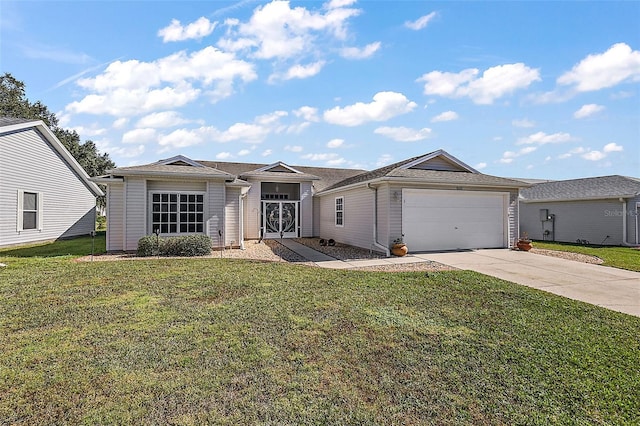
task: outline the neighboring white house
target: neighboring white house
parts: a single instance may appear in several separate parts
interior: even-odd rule
[[[389,248],[395,239],[403,237],[411,251],[509,247],[518,234],[518,190],[529,185],[518,181],[482,174],[445,152],[440,150],[371,171],[293,166],[282,163],[258,164],[198,161],[179,156],[146,165],[117,168],[93,180],[107,185],[107,247],[109,251],[136,251],[138,239],[157,230],[162,235],[201,233],[211,237],[214,246],[242,247],[245,240],[268,238],[320,237],[389,254]]]
[[[95,216],[96,196],[103,195],[102,192],[44,123],[39,121],[0,117],[0,247],[88,234],[95,229]]]
[[[565,242],[577,242],[604,245],[640,245],[639,225],[640,199],[640,179],[615,175],[540,183],[521,191],[520,210],[521,232],[527,232],[531,239]]]

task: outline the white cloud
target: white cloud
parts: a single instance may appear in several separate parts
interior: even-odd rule
[[[301,146],[297,145],[290,146],[292,145],[288,145],[284,147],[285,152],[286,151],[295,152],[301,152],[305,149]]]
[[[135,143],[139,144],[143,143],[147,143],[152,141],[156,139],[157,135],[156,130],[152,128],[138,128],[125,132],[122,137],[122,142],[126,144]]]
[[[527,128],[534,127],[536,123],[532,121],[525,118],[526,119],[516,119],[512,120],[512,124],[514,127]]]
[[[291,112],[297,117],[301,117],[307,121],[316,122],[320,121],[318,114],[318,109],[313,107],[307,106],[303,106]]]
[[[406,21],[404,25],[408,28],[414,30],[420,30],[424,28],[437,16],[437,12],[432,12],[427,15],[421,17],[415,21]]]
[[[341,40],[346,38],[348,20],[361,12],[357,9],[347,7],[353,3],[347,1],[333,2],[325,5],[325,11],[312,11],[302,7],[291,8],[289,1],[273,1],[256,8],[248,22],[227,21],[229,32],[228,37],[220,41],[220,46],[230,50],[252,49],[254,58],[263,59],[287,59],[316,50],[315,42],[318,37],[329,35]]]
[[[272,155],[273,151],[272,149],[266,149],[266,150],[262,152],[261,156],[266,157]]]
[[[188,123],[190,120],[183,119],[178,112],[174,111],[162,111],[164,112],[152,113],[147,115],[138,120],[135,127],[142,128],[162,128],[171,127]]]
[[[258,78],[253,64],[235,58],[234,54],[222,51],[210,46],[190,54],[183,51],[161,58],[152,62],[143,62],[136,60],[112,62],[104,72],[93,78],[78,79],[78,85],[91,93],[80,100],[65,106],[68,112],[95,114],[108,114],[118,116],[136,115],[161,109],[167,109],[179,107],[195,100],[206,90],[208,94],[213,94],[212,101],[216,101],[233,93],[233,86],[236,80],[248,82]]]
[[[76,131],[83,138],[99,136],[105,134],[107,130],[96,125],[86,127],[84,126],[73,126],[72,129]]]
[[[512,163],[514,159],[531,153],[537,150],[537,147],[533,146],[525,147],[516,152],[512,151],[505,151],[502,156],[499,162],[504,164],[508,164]]]
[[[530,68],[522,63],[517,63],[497,66],[485,70],[480,78],[478,69],[467,69],[457,73],[435,71],[425,74],[416,81],[424,83],[424,95],[436,95],[455,98],[468,97],[476,104],[492,104],[495,100],[519,90],[527,87],[532,83],[540,80],[539,70]]]
[[[432,129],[427,128],[423,128],[418,130],[405,127],[388,127],[380,127],[374,130],[374,133],[382,135],[397,141],[404,142],[414,142],[426,139],[431,136]]]
[[[340,50],[340,55],[347,59],[365,59],[371,57],[374,53],[378,51],[381,45],[380,41],[369,44],[362,48],[354,47],[345,47]]]
[[[215,158],[219,160],[227,160],[233,158],[233,156],[231,153],[227,152],[221,152],[217,154],[216,154]]]
[[[323,116],[325,120],[330,123],[345,126],[356,126],[371,121],[384,121],[396,116],[410,112],[418,105],[415,102],[409,101],[403,94],[394,92],[379,92],[374,95],[373,102],[366,104],[361,102],[342,108],[338,106],[324,112]]]
[[[431,122],[441,122],[457,120],[459,116],[456,112],[452,111],[446,111],[436,116],[431,119]]]
[[[603,110],[605,107],[601,105],[593,104],[584,104],[579,110],[575,111],[573,115],[575,119],[580,119],[585,118]]]
[[[600,152],[602,151],[593,150],[583,154],[582,157],[583,158],[590,161],[598,161],[603,159],[606,157],[606,153]]]
[[[306,154],[301,156],[302,159],[314,162],[322,162],[328,166],[337,166],[345,164],[346,160],[338,155],[337,153],[319,153],[315,154]]]
[[[274,73],[269,77],[268,81],[272,83],[279,80],[304,79],[317,75],[321,70],[325,64],[325,61],[318,61],[307,65],[303,65],[297,64],[292,66],[283,74]]]
[[[586,149],[583,147],[576,147],[567,152],[562,154],[558,156],[558,159],[562,160],[563,159],[567,159],[575,155],[582,154],[586,152]]]
[[[481,162],[474,166],[474,169],[479,170],[485,169],[487,167],[487,163],[485,162]]]
[[[640,51],[633,51],[630,46],[624,43],[618,43],[611,46],[606,52],[599,54],[593,54],[589,55],[573,67],[571,71],[566,72],[557,79],[557,83],[561,85],[573,85],[577,91],[582,92],[593,91],[614,86],[626,81],[631,81],[635,82],[640,80]]]
[[[248,149],[242,149],[244,150],[240,150],[237,154],[239,156],[244,156],[249,155],[252,151]]]
[[[536,144],[540,145],[560,143],[569,142],[575,139],[568,133],[561,133],[547,134],[543,132],[537,132],[537,133],[518,139],[516,145],[531,144]]]
[[[393,159],[392,155],[388,154],[382,154],[376,161],[375,167],[382,167],[388,165],[392,163]]]
[[[334,149],[343,146],[344,142],[344,140],[342,139],[332,139],[327,143],[327,147],[330,148]]]
[[[119,118],[114,121],[112,125],[113,128],[115,129],[119,129],[123,128],[128,124],[129,120],[128,118],[124,117],[123,118]]]
[[[164,42],[182,41],[192,39],[200,39],[211,34],[216,26],[216,22],[210,22],[206,17],[201,17],[195,21],[185,26],[183,26],[179,20],[173,19],[168,27],[163,28],[158,31],[158,36],[162,37]]]
[[[608,144],[603,147],[603,151],[606,153],[617,152],[621,152],[624,150],[623,146],[617,144],[612,142]]]

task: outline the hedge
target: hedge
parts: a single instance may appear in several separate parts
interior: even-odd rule
[[[202,256],[211,254],[211,240],[207,235],[197,235],[190,235],[171,237],[167,237],[159,238],[154,235],[142,237],[138,242],[137,256],[158,256]]]

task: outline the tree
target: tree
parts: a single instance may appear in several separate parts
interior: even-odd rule
[[[25,83],[14,78],[10,73],[6,73],[0,77],[0,116],[38,120],[42,120],[52,131],[76,160],[90,176],[96,176],[104,174],[106,170],[115,168],[115,163],[110,159],[108,154],[99,152],[94,142],[90,140],[81,143],[79,135],[76,131],[64,129],[58,126],[58,120],[54,113],[50,112],[46,106],[39,101],[32,103],[26,98]],[[98,197],[97,202],[98,207],[104,209],[106,202],[105,197]]]

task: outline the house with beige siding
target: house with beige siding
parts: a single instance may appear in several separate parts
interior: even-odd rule
[[[146,165],[117,168],[93,180],[107,185],[107,249],[111,251],[134,251],[141,237],[157,232],[165,236],[198,233],[211,236],[213,247],[243,247],[245,241],[278,238],[319,237],[388,254],[394,239],[403,238],[412,251],[443,250],[500,247],[509,247],[518,234],[518,190],[528,185],[518,181],[482,174],[444,151],[440,150],[371,171],[287,165],[282,162],[263,164],[199,161],[179,156]]]
[[[528,233],[531,239],[565,242],[575,242],[600,245],[640,245],[639,225],[640,207],[640,178],[613,175],[605,176],[538,183],[522,191],[520,202],[520,214],[521,230]]]
[[[41,121],[37,121],[2,117],[0,121],[0,247],[86,235],[95,229],[96,211],[96,197],[103,193],[45,124]]]

